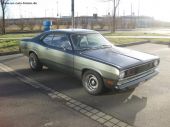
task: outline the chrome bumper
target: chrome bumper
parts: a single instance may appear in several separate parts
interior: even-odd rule
[[[119,90],[124,89],[130,87],[134,86],[132,87],[134,87],[138,85],[140,83],[148,80],[155,76],[159,73],[157,70],[153,70],[145,74],[143,74],[141,75],[130,79],[124,80],[118,82],[117,85],[113,86],[116,88],[114,89],[121,89]]]

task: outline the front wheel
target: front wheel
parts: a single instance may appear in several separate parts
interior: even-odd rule
[[[29,61],[30,67],[33,71],[41,71],[43,66],[42,65],[39,60],[36,54],[34,53],[30,53],[29,57]]]
[[[91,70],[87,71],[83,74],[82,81],[82,83],[87,92],[93,95],[96,95],[102,93],[102,92],[104,88],[103,80],[102,80],[101,76],[97,73],[93,71],[89,71]]]

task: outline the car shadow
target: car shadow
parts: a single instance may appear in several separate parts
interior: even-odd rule
[[[117,118],[127,122],[132,125],[134,124],[137,113],[144,109],[147,103],[147,98],[145,97],[138,97],[138,96],[134,94],[135,90],[136,89],[132,89],[124,91],[118,91],[112,90],[106,91],[102,94],[95,96],[91,95],[86,92],[81,84],[81,81],[76,78],[72,75],[70,75],[63,73],[62,72],[45,68],[43,71],[37,72],[33,72],[32,70],[28,69],[21,69],[16,71],[27,76],[33,79],[42,83],[48,87],[52,88],[53,90],[61,92],[81,102],[91,106],[100,110],[116,117]]]
[[[24,95],[24,96],[30,94],[35,94],[37,90],[30,86],[26,84],[25,84],[14,77],[12,77],[9,73],[5,72],[0,72],[0,97],[11,97],[20,96],[20,97]]]

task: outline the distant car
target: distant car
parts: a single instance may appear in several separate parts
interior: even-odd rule
[[[131,50],[114,46],[99,33],[95,31],[91,30],[77,29],[65,29],[61,30],[57,30],[45,32],[31,39],[23,39],[20,44],[20,48],[22,53],[29,57],[29,63],[32,70],[37,71],[42,70],[43,65],[53,68],[55,68],[72,73],[79,77],[82,81],[83,86],[89,93],[94,95],[98,94],[102,92],[104,88],[114,88],[119,90],[131,87],[136,87],[139,83],[147,80],[153,77],[158,73],[157,69],[156,69],[160,62],[159,57],[152,55]]]

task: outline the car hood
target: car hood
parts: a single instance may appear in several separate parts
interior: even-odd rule
[[[157,58],[159,57],[145,53],[140,52],[133,50],[131,50],[123,48],[115,47],[115,46],[111,48],[96,49],[92,50],[87,50],[81,53],[81,55],[90,59],[91,59],[107,64],[118,67],[120,69],[124,69],[141,64],[151,61],[155,59],[159,59]]]

